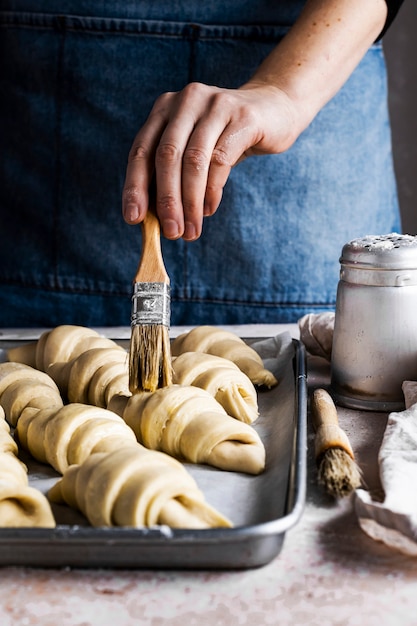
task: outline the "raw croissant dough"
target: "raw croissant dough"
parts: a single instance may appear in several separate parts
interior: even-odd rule
[[[48,366],[47,373],[54,379],[62,393],[71,402],[82,402],[106,408],[112,396],[122,393],[126,395],[130,394],[129,389],[128,366],[127,354],[117,347],[108,347],[106,348],[90,348],[68,362],[53,362]]]
[[[128,356],[125,350],[112,340],[101,336],[97,331],[86,327],[71,325],[61,325],[50,331],[44,332],[37,342],[13,348],[8,351],[8,361],[26,364],[47,373],[55,380],[63,396],[71,401],[86,402],[105,407],[112,393],[128,393]],[[88,397],[87,382],[89,373],[96,375],[92,391],[92,398]],[[83,356],[88,352],[90,356]]]
[[[195,386],[206,390],[220,403],[229,415],[241,421],[248,423],[254,422],[258,416],[258,406],[256,389],[248,377],[231,361],[222,357],[198,352],[186,352],[173,359],[173,381],[178,384]]]
[[[123,349],[113,341],[101,336],[98,332],[93,329],[81,326],[73,325],[60,325],[49,331],[44,332],[37,341],[13,348],[9,349],[8,354],[8,360],[14,362],[20,362],[31,366],[45,372],[50,364],[58,362],[66,363],[80,354],[91,348],[104,347],[116,347],[121,350]]]
[[[190,462],[208,464],[221,469],[256,474],[262,472],[265,466],[265,448],[259,436],[253,427],[230,417],[217,401],[205,390],[190,386],[171,385],[152,393],[146,392],[135,394],[131,397],[115,396],[108,407],[119,414],[134,431],[139,442],[148,448],[165,452],[179,459]]]
[[[64,502],[82,511],[93,526],[125,526],[138,527],[164,524],[176,528],[197,528],[228,527],[232,524],[204,501],[204,496],[191,476],[180,463],[164,454],[147,450],[138,444],[109,452],[95,453],[90,456],[80,465],[71,466],[49,492],[50,499],[55,502]]]
[[[20,444],[38,461],[49,464],[57,471],[62,473],[69,465],[80,462],[92,453],[96,444],[107,438],[113,439],[121,437],[128,441],[136,441],[134,433],[119,416],[99,407],[73,403],[64,406],[58,388],[48,375],[28,366],[12,363],[1,363],[0,368],[0,403],[4,408],[7,419],[16,429]]]
[[[36,347],[20,347],[9,351],[8,358],[31,361],[30,354],[35,351],[38,364],[51,376],[58,386],[62,395],[72,402],[88,403],[106,408],[114,394],[130,395],[127,353],[116,342],[106,339],[106,345],[101,344],[102,338],[95,331],[75,326],[62,326],[42,334]],[[225,409],[228,414],[246,423],[252,423],[258,416],[258,407],[256,390],[250,379],[235,363],[226,358],[200,352],[181,354],[173,360],[174,380],[177,384],[198,386],[210,392]]]
[[[213,396],[221,399],[225,407],[241,420],[251,422],[258,416],[256,392],[248,377],[241,372],[238,367],[222,358],[204,354],[205,364],[201,354],[189,355],[189,373],[185,357],[176,357],[174,367],[180,379],[198,379],[213,395],[203,389],[182,384],[158,390],[152,394],[146,393],[137,394],[129,400],[127,369],[122,375],[119,368],[126,367],[123,357],[126,353],[112,346],[91,348],[92,337],[82,327],[62,326],[42,336],[36,349],[37,362],[45,367],[71,402],[82,404],[86,402],[109,408],[119,414],[134,431],[140,443],[151,449],[161,450],[178,458],[195,463],[206,463],[222,469],[258,474],[265,467],[265,450],[262,442],[253,428],[232,418]],[[33,435],[32,442],[33,455],[44,458],[46,453],[40,450],[41,435]],[[51,431],[56,425],[48,427],[51,411],[38,416],[37,423]],[[269,372],[259,367],[259,356],[250,348],[249,355],[254,353],[258,360],[251,358],[250,364],[263,372]],[[210,360],[229,368],[221,370],[221,382],[216,368],[209,368]],[[18,431],[27,429],[32,416],[28,411]],[[109,364],[119,372],[116,383],[108,373]],[[245,343],[241,342],[239,349],[248,362]],[[65,471],[65,461],[61,457],[59,471]],[[78,407],[78,413],[87,414],[87,408]],[[82,351],[88,338],[90,349]],[[49,452],[47,462],[56,461]],[[65,415],[72,410],[64,408],[61,413]],[[10,352],[9,357],[20,356]]]
[[[161,450],[169,454],[193,463],[207,463],[219,468],[257,474],[265,468],[265,449],[255,430],[250,426],[230,417],[218,402],[206,391],[197,387],[176,385],[152,392],[143,392],[132,397],[119,394],[112,394],[107,407],[119,415],[130,428],[131,434],[135,433],[140,443],[153,450]],[[72,428],[72,423],[99,417],[100,408],[73,402],[60,410],[54,417],[51,410],[46,410],[36,419],[40,429],[46,433],[46,439],[49,432],[55,433],[61,423],[65,423],[67,430]],[[60,471],[64,471],[66,463],[80,463],[70,454],[73,448],[77,449],[78,445],[69,445],[68,460],[65,459],[65,449],[60,456],[58,465],[58,451],[54,456],[51,450],[46,450],[46,461]],[[42,440],[42,433],[32,435],[32,453],[42,460],[37,442]],[[27,429],[31,415],[23,416],[22,429]],[[142,418],[142,409],[145,405],[145,398],[148,409]],[[121,401],[127,406],[120,412]],[[176,441],[174,446],[172,440],[174,436]],[[17,428],[20,437],[19,421]]]
[[[134,432],[119,415],[100,407],[75,403],[64,405],[56,385],[46,374],[28,366],[9,362],[0,364],[0,404],[6,408],[6,418],[15,425],[21,445],[39,461],[50,464],[57,472],[64,473],[70,470],[69,477],[73,476],[73,466],[95,468],[95,462],[103,457],[117,459],[116,464],[111,460],[112,470],[109,486],[102,480],[98,482],[96,473],[93,483],[85,484],[87,473],[80,468],[77,489],[81,493],[85,490],[89,509],[79,505],[77,497],[62,496],[67,503],[81,509],[95,523],[94,510],[97,506],[101,511],[111,501],[114,485],[120,485],[125,479],[130,459],[134,459],[132,471],[142,466],[146,482],[135,474],[122,489],[121,494],[127,493],[128,500],[116,506],[117,513],[111,524],[132,524],[135,519],[153,519],[154,503],[162,500],[160,522],[182,527],[186,524],[193,528],[231,524],[208,505],[191,477],[182,478],[178,482],[180,490],[171,495],[168,487],[164,490],[159,483],[166,474],[176,476],[172,468],[179,466],[187,474],[180,464],[167,455],[147,450],[137,442]],[[90,498],[91,488],[95,484],[100,484],[99,491]],[[52,496],[60,492],[58,487],[51,491]],[[62,485],[70,484],[71,479],[67,478]],[[109,466],[106,461],[101,468]],[[32,395],[35,388],[37,395]]]
[[[173,356],[177,356],[185,352],[202,352],[226,358],[233,362],[249,377],[253,384],[270,388],[276,385],[278,382],[273,373],[265,369],[261,358],[255,350],[249,346],[239,337],[234,333],[211,326],[198,326],[174,339],[171,347]]]
[[[48,501],[44,495],[38,490],[29,486],[28,481],[27,468],[17,457],[18,449],[17,445],[10,433],[10,428],[5,419],[4,409],[0,406],[0,527],[55,527],[55,521]]]

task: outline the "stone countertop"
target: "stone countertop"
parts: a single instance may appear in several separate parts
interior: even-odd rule
[[[359,527],[350,498],[335,502],[317,486],[313,447],[314,436],[309,425],[307,496],[305,510],[299,523],[287,532],[281,553],[266,566],[254,570],[232,571],[69,570],[52,570],[8,567],[0,569],[0,626],[143,626],[226,626],[230,625],[249,626],[414,626],[417,622],[417,559],[404,556],[367,537]],[[349,436],[368,490],[379,491],[377,456],[387,418],[386,414],[341,409],[339,413],[340,424]],[[325,385],[328,378],[328,364],[321,359],[308,358],[309,388]],[[288,329],[297,338],[298,332],[295,325],[240,328],[242,336],[269,336]]]

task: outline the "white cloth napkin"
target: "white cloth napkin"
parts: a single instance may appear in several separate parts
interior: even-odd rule
[[[309,353],[316,356],[320,356],[330,361],[332,347],[334,323],[335,316],[334,312],[326,312],[318,314],[306,314],[298,321],[298,325],[300,333],[300,339]]]
[[[360,528],[372,538],[396,550],[411,556],[417,556],[417,381],[404,381],[402,388],[404,393],[406,410],[389,414],[387,424],[378,456],[380,480],[384,491],[384,500],[380,502],[372,500],[371,495],[365,489],[358,489],[355,493],[354,504]],[[330,361],[334,319],[329,313],[305,315],[299,322],[300,335],[308,351],[312,354],[322,356]]]
[[[355,508],[361,528],[370,536],[403,553],[417,557],[417,394],[417,381],[404,381],[403,386],[406,407],[404,411],[390,413],[378,457],[381,483],[385,494],[384,502],[373,502],[369,493],[361,489],[356,491]]]

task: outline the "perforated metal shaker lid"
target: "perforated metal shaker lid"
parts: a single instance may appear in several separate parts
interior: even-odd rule
[[[417,269],[417,236],[405,235],[394,233],[383,235],[369,235],[351,241],[344,245],[340,259],[341,264],[353,264],[356,268],[371,269],[375,268],[386,269]]]

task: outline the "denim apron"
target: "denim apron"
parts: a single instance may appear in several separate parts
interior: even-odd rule
[[[67,323],[101,326],[129,325],[132,282],[140,255],[141,227],[125,225],[121,215],[121,197],[128,151],[136,132],[144,122],[156,97],[162,92],[179,90],[192,80],[227,87],[237,87],[247,80],[296,19],[305,0],[220,0],[204,2],[197,0],[113,0],[0,0],[0,106],[2,159],[0,175],[0,326],[46,327]],[[171,280],[172,324],[292,323],[305,313],[334,309],[341,248],[349,239],[370,234],[381,234],[401,230],[392,161],[385,67],[381,43],[373,46],[345,85],[285,154],[249,158],[233,169],[216,215],[205,220],[202,237],[196,242],[163,240],[164,261]]]

